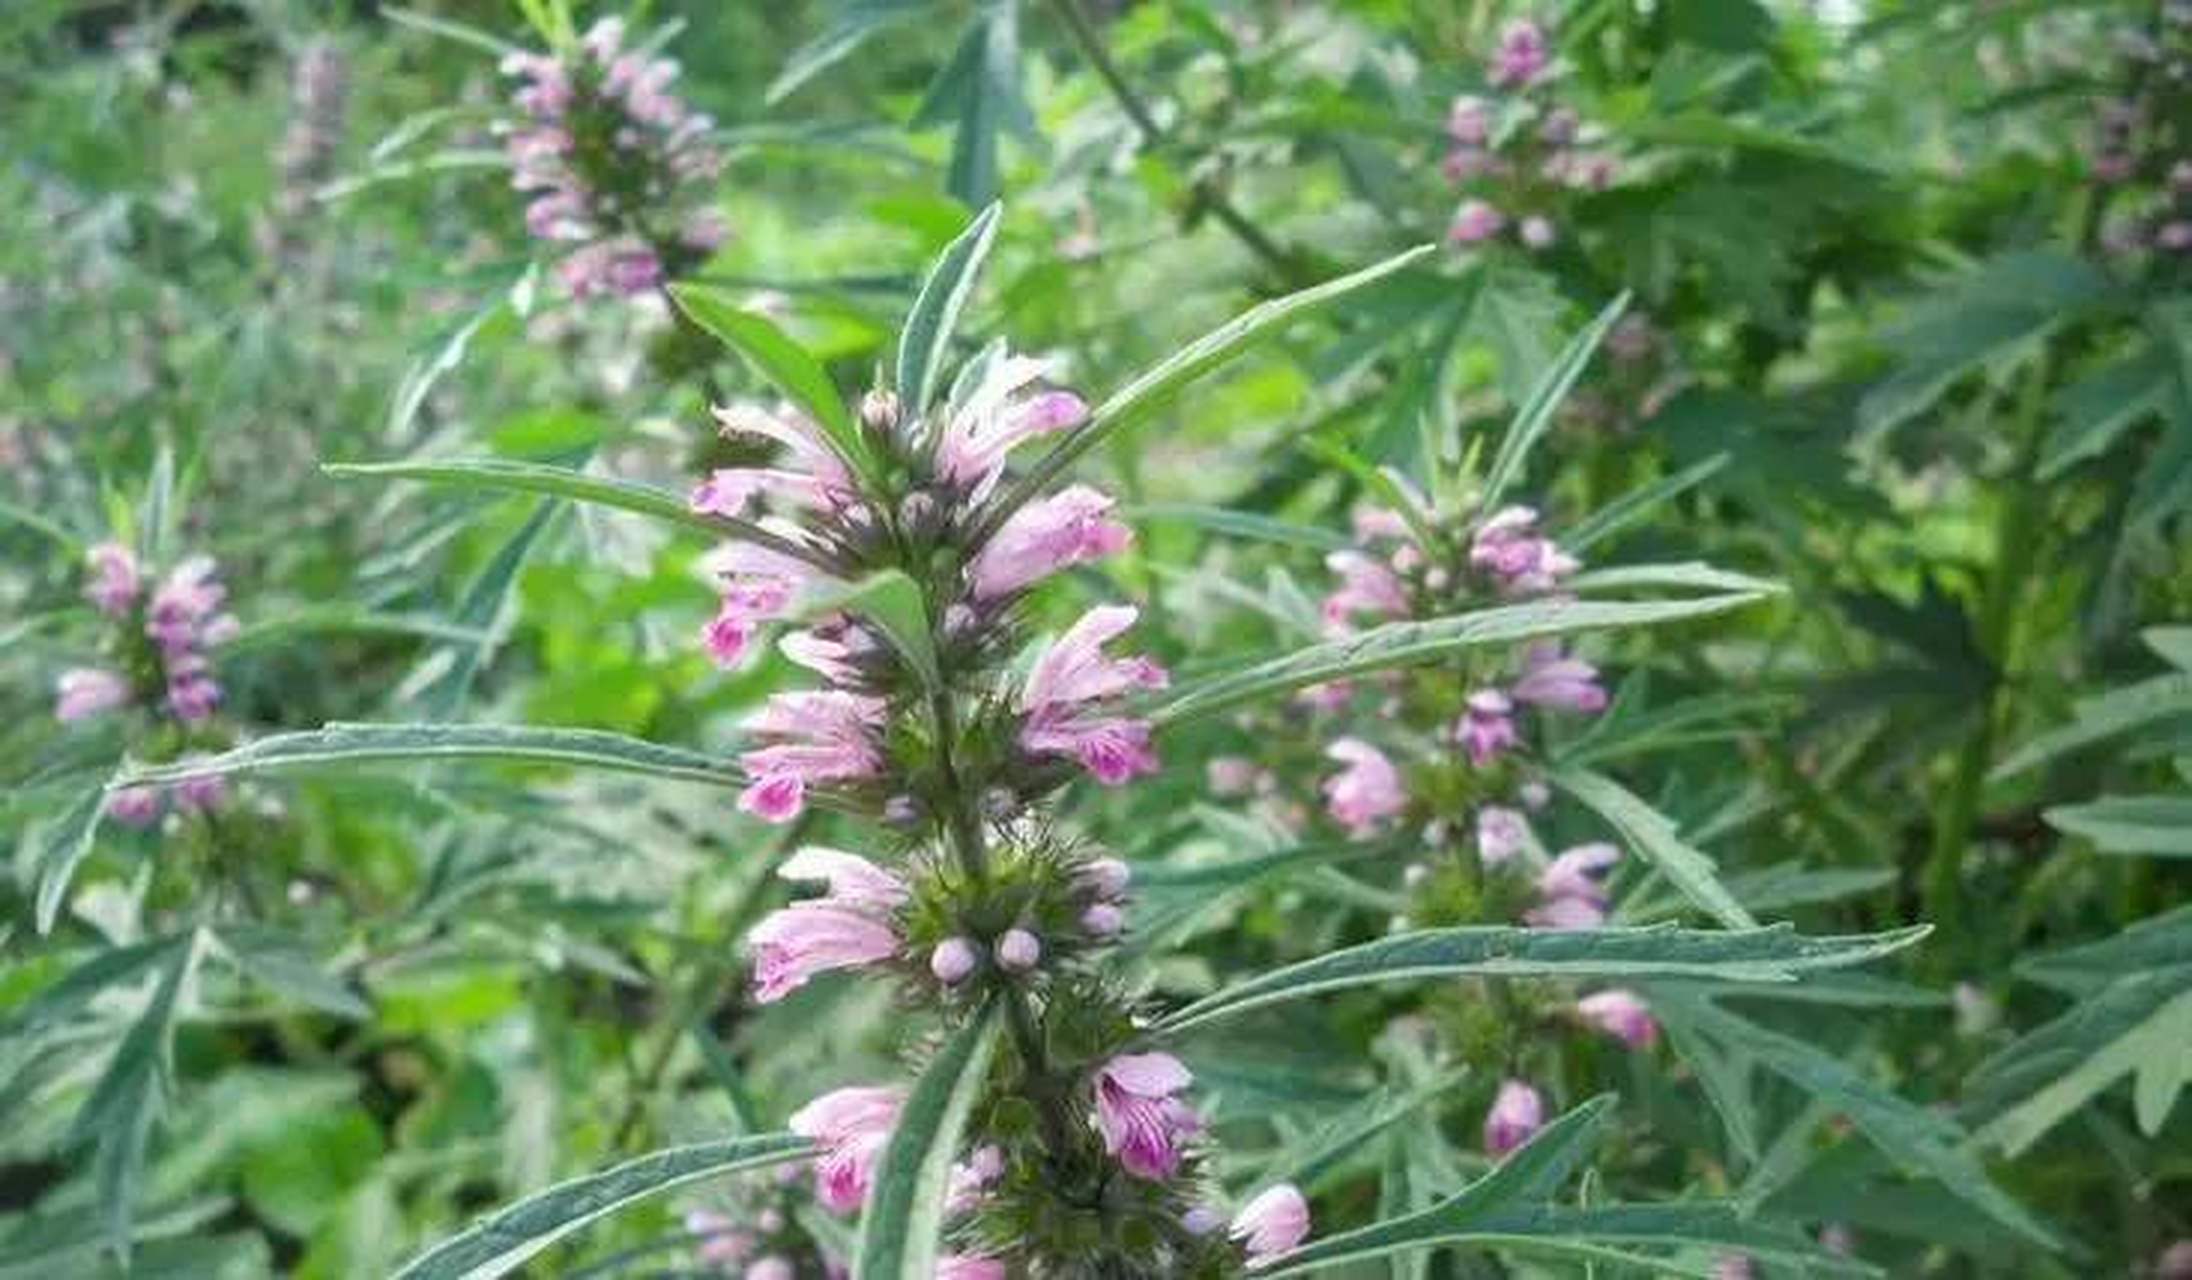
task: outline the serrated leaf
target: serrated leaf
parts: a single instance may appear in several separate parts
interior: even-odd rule
[[[957,1158],[963,1130],[987,1078],[998,1011],[992,1003],[952,1036],[913,1087],[875,1170],[863,1212],[852,1280],[931,1280],[935,1273],[953,1162]]]
[[[1608,332],[1628,306],[1629,294],[1617,295],[1561,352],[1537,378],[1500,443],[1482,482],[1478,506],[1487,511],[1494,509],[1507,489],[1519,480],[1530,454],[1551,424],[1553,417]]]
[[[919,586],[900,569],[881,570],[855,583],[831,587],[802,599],[799,612],[804,617],[839,611],[854,612],[876,625],[926,689],[940,688],[941,676],[924,597]]]
[[[2092,841],[2100,852],[2192,858],[2192,796],[2157,794],[2153,795],[2107,796],[2080,804],[2049,807],[2042,813],[2046,821],[2057,829]]]
[[[1801,973],[1866,963],[1914,944],[1931,930],[1921,925],[1869,935],[1805,937],[1785,923],[1758,928],[1705,931],[1662,926],[1571,931],[1480,926],[1413,931],[1346,948],[1259,974],[1156,1020],[1154,1031],[1169,1033],[1266,1006],[1351,987],[1402,980],[1499,977],[1624,978],[1689,976],[1736,982],[1791,982]]]
[[[1548,600],[1499,607],[1443,618],[1385,624],[1346,638],[1317,643],[1289,653],[1183,683],[1150,713],[1159,726],[1170,726],[1227,712],[1237,707],[1313,685],[1374,671],[1413,664],[1467,649],[1590,631],[1645,625],[1705,616],[1748,605],[1762,596],[1747,592],[1668,601],[1617,602]]]
[[[1969,1091],[1978,1106],[1994,1114],[1978,1136],[2014,1157],[2122,1078],[2136,1073],[2135,1103],[2142,1130],[2157,1133],[2192,1065],[2192,965],[2140,973],[2115,981],[2061,1016],[2016,1041],[1979,1067],[1969,1082]]]
[[[733,349],[765,379],[801,409],[819,426],[830,446],[857,476],[872,479],[874,462],[860,428],[820,363],[806,350],[764,316],[740,309],[731,295],[709,286],[678,282],[669,289],[680,308],[695,323]]]
[[[323,969],[305,939],[282,929],[263,925],[231,924],[222,926],[214,936],[219,947],[241,971],[284,996],[314,1008],[346,1018],[361,1019],[371,1016],[372,1010],[350,987]]]
[[[393,1280],[486,1280],[509,1273],[566,1235],[648,1197],[695,1181],[768,1166],[807,1155],[812,1149],[808,1140],[789,1134],[763,1134],[671,1148],[620,1164],[604,1172],[563,1182],[502,1209],[419,1256],[397,1272]]]
[[[410,480],[486,490],[556,496],[644,515],[714,537],[748,541],[810,563],[820,563],[814,552],[744,520],[695,512],[682,496],[641,483],[543,464],[487,458],[323,465],[331,475]]]
[[[1715,863],[1704,853],[1682,840],[1675,822],[1609,778],[1585,768],[1571,766],[1552,769],[1547,778],[1616,828],[1629,848],[1650,863],[1693,904],[1731,928],[1751,928],[1757,921],[1720,881]]]
[[[336,723],[315,730],[273,735],[223,753],[158,764],[125,763],[111,785],[165,784],[191,778],[387,761],[414,763],[450,759],[494,760],[594,768],[730,786],[744,785],[745,779],[734,764],[714,756],[605,731],[510,725]]]
[[[43,830],[37,860],[36,928],[42,934],[50,931],[78,866],[90,852],[104,812],[108,792],[102,787],[95,787],[80,795],[70,807]]]
[[[100,993],[133,979],[169,954],[181,939],[177,937],[167,937],[104,949],[0,1018],[0,1036],[35,1035],[79,1015]]]
[[[1435,252],[1436,246],[1422,245],[1351,274],[1255,306],[1141,374],[1098,406],[1084,425],[1065,438],[1028,471],[984,519],[983,534],[992,533],[1005,517],[1042,491],[1072,462],[1120,432],[1153,416],[1196,379],[1235,358],[1261,340],[1367,286],[1391,276]]]
[[[1002,211],[1000,205],[992,202],[946,247],[923,280],[899,337],[894,384],[906,422],[920,422],[928,409],[957,321],[972,293],[993,242]]]
[[[2163,720],[2181,716],[2192,716],[2192,672],[2172,672],[2080,701],[2072,724],[2030,740],[1995,767],[1989,780],[2001,781],[2052,759]]]

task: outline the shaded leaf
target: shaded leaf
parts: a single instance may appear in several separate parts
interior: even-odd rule
[[[995,1039],[996,1006],[986,1007],[948,1041],[913,1088],[875,1170],[864,1209],[852,1274],[853,1280],[931,1280],[935,1273],[952,1165],[958,1155],[962,1132],[985,1082]]]

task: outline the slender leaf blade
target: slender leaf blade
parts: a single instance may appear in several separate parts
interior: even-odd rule
[[[191,778],[391,761],[413,763],[449,759],[494,760],[594,768],[730,786],[743,785],[745,778],[735,766],[719,757],[606,731],[514,725],[464,724],[397,724],[335,722],[317,730],[271,735],[223,753],[159,764],[125,763],[111,786],[171,783]]]
[[[810,353],[764,316],[740,309],[729,295],[717,288],[681,282],[670,286],[670,292],[682,310],[695,323],[736,351],[763,377],[808,414],[821,429],[834,451],[860,476],[872,476],[873,460],[859,427],[826,372]]]
[[[966,1122],[987,1079],[998,1011],[992,1003],[950,1038],[913,1088],[878,1164],[863,1212],[852,1280],[931,1280],[935,1272],[952,1167]]]
[[[1553,769],[1549,776],[1553,784],[1599,814],[1622,834],[1630,848],[1653,864],[1691,902],[1730,928],[1750,928],[1758,922],[1720,881],[1715,863],[1705,854],[1681,839],[1676,823],[1611,779],[1580,766]]]
[[[1003,207],[993,201],[949,244],[924,278],[899,339],[894,382],[905,417],[917,422],[926,411],[937,386],[937,378],[960,315],[968,301],[991,248]]]

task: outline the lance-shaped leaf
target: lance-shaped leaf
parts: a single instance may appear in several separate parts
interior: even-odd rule
[[[1577,554],[1625,529],[1658,507],[1705,481],[1725,467],[1732,457],[1722,451],[1676,473],[1629,491],[1599,508],[1564,532],[1559,542],[1564,550]]]
[[[544,464],[487,458],[465,458],[379,463],[327,464],[322,469],[333,475],[410,480],[467,488],[560,497],[636,513],[714,537],[746,541],[826,569],[830,567],[810,549],[745,520],[693,511],[684,497],[643,483]]]
[[[94,1177],[111,1248],[127,1258],[137,1190],[153,1125],[159,1116],[170,1073],[172,1031],[182,990],[196,962],[201,938],[195,931],[164,943],[164,971],[140,1014],[121,1039],[96,1085],[71,1124],[71,1143],[95,1142]]]
[[[234,924],[222,926],[214,936],[219,948],[241,971],[285,997],[341,1017],[360,1019],[371,1016],[371,1009],[350,987],[322,968],[304,939],[285,930],[263,925]]]
[[[34,916],[39,933],[49,932],[77,868],[89,853],[105,810],[106,789],[95,787],[79,796],[70,807],[43,829],[37,857],[37,893]]]
[[[2018,749],[1992,771],[1991,780],[1998,781],[2025,771],[2057,757],[2113,738],[2158,721],[2192,717],[2192,672],[2177,672],[2157,676],[2080,701],[2072,724],[2039,736]]]
[[[901,570],[887,569],[872,574],[856,583],[830,586],[801,600],[799,614],[804,617],[839,611],[855,612],[877,626],[926,689],[940,688],[941,675],[926,607],[920,587]]]
[[[2103,853],[2192,858],[2192,794],[2153,794],[2149,795],[2111,795],[2080,804],[2051,807],[2043,812],[2047,822],[2061,831],[2090,840]]]
[[[877,1166],[863,1212],[852,1280],[931,1280],[935,1273],[951,1171],[967,1120],[987,1078],[998,1011],[992,1003],[948,1041],[913,1088]]]
[[[1531,451],[1549,428],[1555,414],[1608,331],[1627,307],[1630,295],[1623,293],[1610,302],[1584,330],[1575,336],[1539,378],[1504,437],[1484,477],[1479,504],[1485,511],[1493,508],[1505,492],[1519,477]]]
[[[1465,927],[1424,930],[1391,936],[1269,971],[1195,1002],[1157,1021],[1155,1031],[1171,1033],[1260,1007],[1350,987],[1401,980],[1464,977],[1550,977],[1583,978],[1705,977],[1738,982],[1789,982],[1803,972],[1862,964],[1910,946],[1931,930],[1923,925],[1867,935],[1806,937],[1784,923],[1755,929],[1704,931],[1657,927],[1565,931],[1504,927]]]
[[[105,990],[133,980],[171,954],[183,939],[176,935],[102,950],[0,1019],[0,1036],[34,1035],[78,1016]]]
[[[969,299],[992,244],[1001,214],[1001,205],[993,202],[948,246],[924,278],[899,338],[895,371],[895,386],[906,421],[918,422],[926,412],[959,317]]]
[[[1050,451],[989,511],[980,530],[982,537],[994,531],[1004,518],[1041,492],[1072,462],[1122,431],[1153,416],[1190,383],[1288,325],[1404,269],[1435,251],[1435,246],[1422,245],[1352,274],[1255,306],[1134,379],[1092,411],[1091,419]]]
[[[563,1182],[500,1210],[416,1258],[396,1273],[395,1280],[486,1280],[509,1273],[563,1237],[643,1199],[694,1181],[773,1165],[810,1154],[809,1141],[791,1134],[764,1134],[670,1148],[614,1166],[604,1172]]]
[[[873,459],[859,427],[823,367],[814,357],[767,318],[739,308],[729,294],[708,286],[682,283],[669,286],[672,296],[690,319],[738,352],[764,379],[783,393],[821,428],[831,447],[856,475],[873,479]]]
[[[273,735],[220,754],[183,759],[163,764],[126,763],[110,786],[171,783],[193,778],[255,772],[319,768],[385,761],[412,763],[456,759],[566,765],[733,786],[744,785],[744,775],[732,764],[715,756],[606,731],[514,725],[336,723],[315,730]]]
[[[1691,902],[1731,928],[1747,928],[1757,923],[1750,913],[1720,882],[1715,865],[1706,854],[1683,841],[1674,822],[1608,777],[1587,769],[1571,767],[1552,770],[1549,780],[1605,819],[1621,833],[1629,847],[1658,869]]]
[[[1784,589],[1778,582],[1717,568],[1697,561],[1665,564],[1624,565],[1586,572],[1562,582],[1563,591],[1581,595],[1606,592],[1648,589],[1719,592],[1741,591],[1762,594],[1777,594]]]
[[[1640,626],[1711,615],[1747,605],[1761,598],[1758,592],[1736,592],[1682,600],[1621,602],[1548,600],[1499,607],[1436,619],[1390,623],[1345,638],[1317,643],[1291,653],[1181,684],[1150,713],[1152,721],[1165,727],[1226,712],[1243,705],[1306,687],[1383,669],[1414,664],[1475,647],[1510,644],[1578,632]]]

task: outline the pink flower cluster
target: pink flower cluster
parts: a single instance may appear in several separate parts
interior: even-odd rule
[[[1505,92],[1497,99],[1465,94],[1450,105],[1447,126],[1450,148],[1441,168],[1447,178],[1472,192],[1457,209],[1448,230],[1449,242],[1463,247],[1484,244],[1509,233],[1528,250],[1545,250],[1559,241],[1561,235],[1556,215],[1567,191],[1604,191],[1614,180],[1619,165],[1611,154],[1597,147],[1595,133],[1573,109],[1550,100],[1554,61],[1548,36],[1539,24],[1526,18],[1508,22],[1484,70],[1490,87]]]
[[[566,57],[517,52],[505,58],[502,69],[520,82],[512,98],[524,121],[505,140],[516,188],[533,193],[525,215],[529,232],[540,240],[575,246],[558,264],[558,273],[575,297],[628,296],[654,290],[670,275],[715,249],[728,232],[719,214],[707,204],[704,184],[721,173],[722,157],[707,139],[713,123],[707,116],[693,113],[670,90],[679,70],[676,62],[625,48],[622,20],[607,17],[596,23]]]

